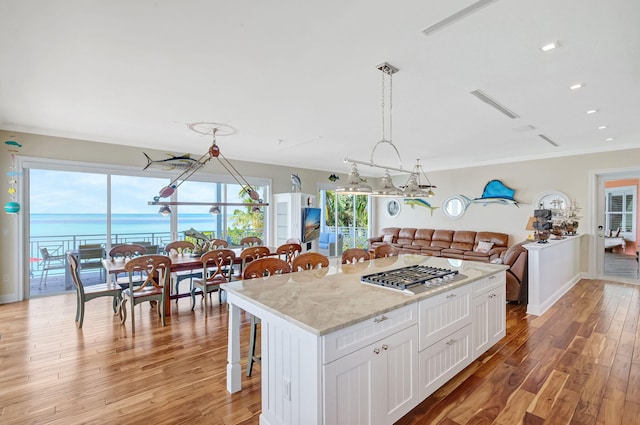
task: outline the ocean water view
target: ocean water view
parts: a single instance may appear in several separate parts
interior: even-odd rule
[[[47,236],[92,235],[106,235],[107,223],[107,214],[30,214],[30,233],[32,238]],[[166,233],[170,232],[170,217],[157,214],[112,214],[112,234],[121,234],[132,233],[137,234]],[[201,231],[215,231],[220,216],[214,217],[209,214],[179,214],[178,232],[193,228]]]

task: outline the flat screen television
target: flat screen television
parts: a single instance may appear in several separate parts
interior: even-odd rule
[[[321,208],[304,207],[302,213],[302,242],[309,242],[313,240],[318,239],[320,234],[321,218]]]

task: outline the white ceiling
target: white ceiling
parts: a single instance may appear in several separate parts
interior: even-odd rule
[[[159,149],[176,154],[206,152],[212,139],[190,131],[186,124],[202,121],[223,123],[237,129],[234,135],[217,139],[227,158],[337,172],[349,171],[344,156],[367,161],[374,145],[381,137],[381,74],[375,67],[385,60],[401,70],[393,77],[393,137],[407,169],[420,157],[427,171],[525,159],[640,147],[640,1],[634,0],[498,0],[426,37],[420,31],[472,4],[477,0],[343,0],[303,1],[297,0],[227,1],[197,0],[74,1],[0,0],[0,129]],[[469,94],[478,88],[520,116],[512,120]],[[374,161],[394,166],[399,165],[390,147],[380,146]],[[560,41],[561,47],[545,54],[538,48],[549,41]],[[362,175],[379,175],[376,169],[360,166]],[[541,133],[559,144],[555,147],[538,137]],[[567,87],[580,81],[586,87],[573,91]]]

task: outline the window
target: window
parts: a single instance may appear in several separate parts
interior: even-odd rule
[[[237,206],[220,207],[221,214],[211,215],[207,203],[225,202],[242,204],[251,201],[238,184],[231,182],[228,175],[219,176],[202,173],[183,183],[169,200],[205,203],[202,205],[171,205],[172,213],[166,216],[158,214],[159,207],[148,204],[171,179],[166,171],[143,171],[130,167],[115,167],[106,170],[103,165],[51,160],[29,159],[21,163],[26,172],[28,185],[24,211],[28,211],[29,259],[30,282],[27,296],[47,295],[73,290],[73,286],[64,265],[64,253],[78,251],[80,245],[99,245],[106,249],[121,243],[139,243],[159,249],[172,240],[184,239],[184,231],[193,228],[213,238],[225,239],[236,245],[243,236],[257,236],[267,241],[264,223],[266,208],[261,207],[259,212],[252,212],[251,207]],[[269,199],[269,179],[252,179],[251,183],[263,199]],[[48,267],[43,257],[41,248],[46,248],[49,255],[60,255],[60,267]],[[88,269],[82,280],[87,286],[104,280],[93,279]],[[220,181],[197,181],[198,178]]]
[[[342,234],[343,246],[343,251],[350,248],[367,248],[368,241],[369,211],[369,197],[366,195],[336,195],[335,191],[331,190],[321,190],[320,193],[321,206],[323,211],[322,232],[334,232]]]
[[[606,235],[616,235],[620,229],[619,235],[630,241],[635,241],[636,229],[636,207],[637,186],[626,186],[606,189]]]

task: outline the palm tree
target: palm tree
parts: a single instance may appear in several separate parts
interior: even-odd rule
[[[263,237],[264,219],[264,213],[262,210],[259,212],[252,212],[253,207],[248,205],[245,207],[236,208],[233,213],[229,218],[230,226],[227,231],[228,236],[230,236],[232,241],[237,242],[242,238],[246,236],[254,236]],[[238,194],[239,197],[243,203],[251,204],[255,203],[255,200],[251,199],[246,190],[241,189]],[[259,187],[255,187],[256,191],[260,192],[261,188]]]

